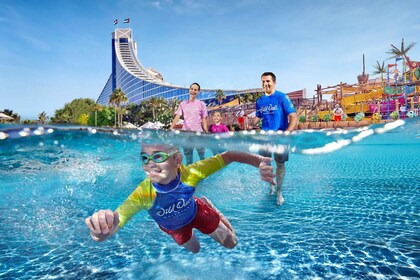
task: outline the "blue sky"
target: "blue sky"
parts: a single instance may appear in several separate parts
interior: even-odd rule
[[[55,111],[78,97],[97,99],[111,72],[111,34],[114,30],[113,20],[119,18],[119,27],[129,27],[121,22],[126,18],[130,18],[134,39],[138,45],[138,56],[145,68],[153,67],[163,74],[166,81],[176,85],[187,86],[193,82],[199,82],[203,88],[243,89],[260,87],[260,74],[265,71],[272,71],[278,76],[277,89],[287,92],[306,88],[308,97],[312,97],[317,84],[324,86],[335,85],[341,82],[356,83],[357,77],[362,71],[362,54],[366,56],[366,72],[372,76],[373,65],[389,58],[387,52],[392,44],[399,47],[403,37],[407,46],[410,42],[418,42],[409,55],[414,60],[420,61],[420,7],[417,0],[394,1],[382,0],[291,1],[259,0],[230,1],[226,0],[122,0],[118,1],[102,0],[83,1],[79,0],[0,0],[0,110],[11,109],[25,118],[35,118],[43,110],[51,117]]]

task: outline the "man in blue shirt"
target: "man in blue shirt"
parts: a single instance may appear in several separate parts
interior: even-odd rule
[[[262,120],[262,130],[267,130],[292,132],[297,124],[297,116],[296,111],[289,97],[284,93],[275,90],[276,84],[276,76],[271,72],[266,72],[261,75],[262,87],[264,91],[264,95],[259,98],[256,102],[256,117],[253,123],[255,124]],[[280,206],[284,203],[284,199],[281,193],[281,186],[283,182],[285,174],[285,162],[288,161],[288,153],[287,148],[281,153],[275,153],[274,156],[277,166],[276,171],[276,182],[277,186],[276,195],[276,204]],[[270,157],[271,153],[267,151],[260,151],[260,155]],[[274,186],[271,186],[270,194],[274,194]]]

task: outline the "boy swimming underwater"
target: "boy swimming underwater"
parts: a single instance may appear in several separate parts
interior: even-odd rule
[[[236,246],[237,240],[235,233],[229,222],[212,204],[206,197],[198,198],[194,196],[195,189],[199,182],[233,162],[237,162],[255,166],[259,169],[261,179],[275,185],[274,179],[273,168],[270,164],[271,158],[258,155],[234,151],[228,151],[186,166],[182,164],[183,157],[179,150],[169,145],[148,145],[142,145],[141,160],[147,177],[114,212],[110,210],[100,210],[84,220],[94,241],[104,241],[121,229],[139,210],[146,210],[159,226],[161,230],[172,236],[176,243],[195,253],[199,252],[200,244],[193,232],[194,227],[203,233],[207,234],[223,246],[230,249]]]

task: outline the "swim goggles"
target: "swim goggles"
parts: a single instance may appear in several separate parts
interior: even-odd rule
[[[168,157],[173,155],[177,152],[173,151],[169,153],[158,151],[159,152],[155,152],[151,155],[146,154],[148,153],[140,153],[141,161],[144,164],[148,164],[150,160],[151,160],[156,163],[161,163],[166,161]]]

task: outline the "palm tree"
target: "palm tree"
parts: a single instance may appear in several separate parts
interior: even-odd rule
[[[404,38],[402,38],[401,47],[400,49],[395,46],[392,44],[391,43],[391,48],[387,53],[392,55],[389,59],[401,57],[403,58],[403,75],[404,77],[405,69],[405,65],[407,58],[407,54],[416,44],[416,42],[412,42],[405,48],[404,42]]]
[[[404,82],[405,72],[405,63],[407,59],[407,54],[416,44],[416,42],[411,42],[406,49],[404,43],[404,38],[402,38],[401,47],[399,50],[395,45],[391,44],[391,48],[387,53],[391,54],[392,55],[391,58],[395,58],[402,57],[403,59],[403,73],[402,77]],[[407,106],[407,98],[405,98],[405,106]]]
[[[248,92],[246,94],[245,92],[244,99],[245,103],[249,103],[253,101],[253,99],[254,99],[252,94]]]
[[[219,101],[219,105],[221,105],[221,104],[224,98],[225,99],[226,99],[226,95],[224,94],[223,90],[219,89],[217,90],[216,90],[215,94],[215,98]]]
[[[377,64],[372,66],[376,69],[375,70],[373,73],[375,75],[380,75],[381,79],[382,84],[383,82],[383,73],[384,75],[387,71],[385,67],[385,61],[383,61],[381,65],[378,60],[377,63]]]
[[[117,110],[116,108],[117,104],[116,102],[117,94],[117,90],[121,90],[120,89],[116,89],[111,95],[110,97],[109,104],[114,105],[114,125],[116,128],[116,114]]]
[[[239,105],[245,102],[244,96],[242,94],[238,94],[233,97],[236,99],[238,99]]]
[[[38,114],[38,118],[40,123],[43,124],[45,123],[48,117],[47,116],[46,112],[44,110],[42,113]]]
[[[161,106],[162,102],[163,101],[156,97],[153,97],[149,99],[149,104],[152,110],[152,114],[153,120],[154,122],[156,119],[156,110]]]
[[[406,58],[407,53],[416,45],[416,42],[411,42],[407,48],[405,48],[404,43],[404,38],[402,38],[401,47],[400,49],[398,48],[392,44],[391,45],[391,49],[386,53],[393,55],[389,58],[393,58],[402,57]]]
[[[121,89],[122,88],[116,88],[110,97],[109,103],[114,105],[116,111],[118,111],[118,120],[116,118],[116,114],[114,114],[114,121],[116,128],[118,122],[118,126],[123,124],[122,123],[121,108],[121,104],[127,102],[128,100],[127,96],[125,94]]]
[[[175,112],[178,108],[181,102],[182,101],[177,98],[172,98],[174,99],[167,100],[167,104],[168,108],[171,113],[172,114],[176,113]]]
[[[101,105],[97,103],[95,103],[92,107],[92,109],[95,113],[95,126],[97,126],[97,112],[102,110],[102,105]]]

